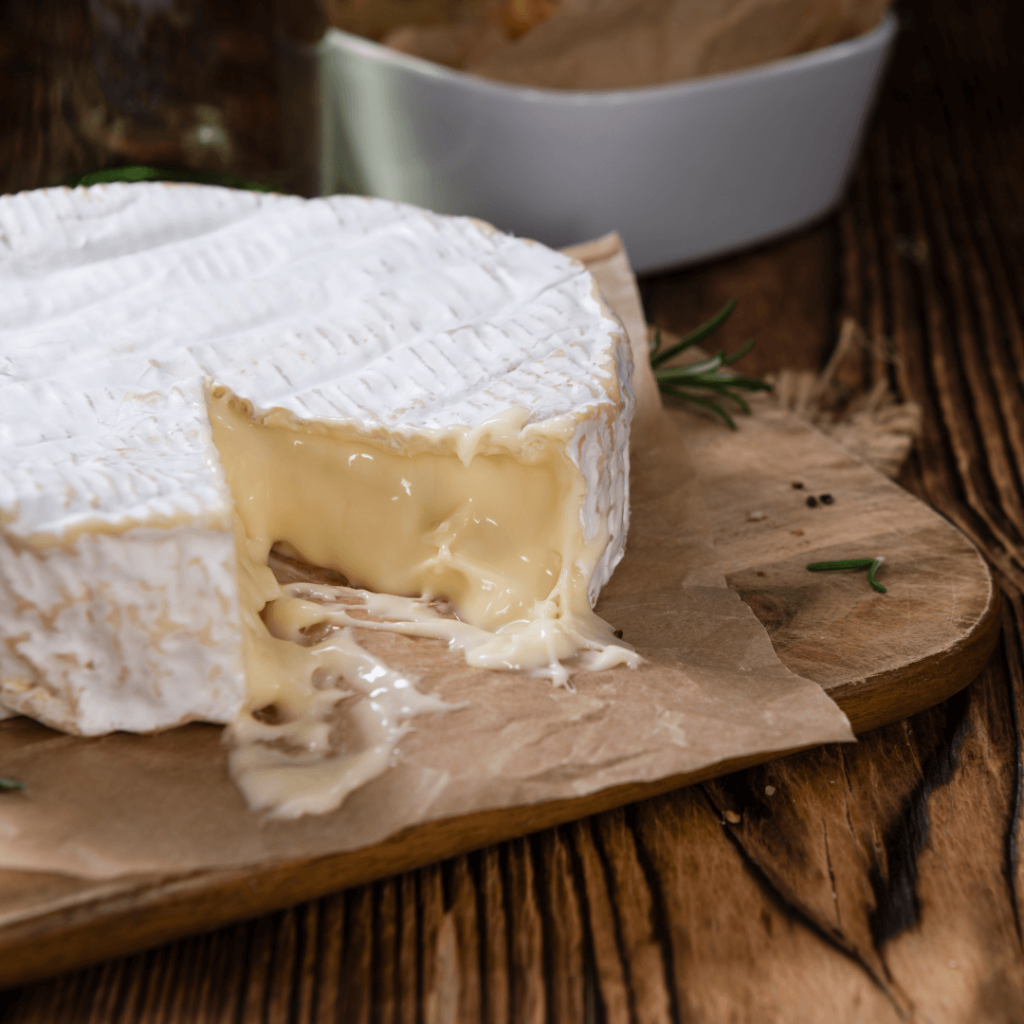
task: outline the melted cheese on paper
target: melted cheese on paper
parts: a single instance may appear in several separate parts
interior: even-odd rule
[[[586,490],[579,472],[565,453],[573,423],[566,421],[523,435],[524,410],[512,410],[476,432],[470,449],[462,432],[440,432],[394,449],[351,430],[309,431],[289,417],[254,417],[252,406],[221,387],[210,398],[212,432],[235,501],[248,687],[246,707],[228,732],[232,771],[252,806],[283,816],[330,810],[355,788],[385,768],[412,715],[446,707],[358,646],[352,629],[384,630],[445,641],[472,665],[488,669],[519,669],[569,687],[572,670],[638,664],[639,659],[590,608],[589,585],[609,538],[605,529],[587,539],[581,519]],[[267,564],[275,547],[343,575],[353,586],[294,584],[282,588]],[[332,743],[339,718],[346,722],[343,736]],[[305,639],[326,629],[327,636],[310,646]]]

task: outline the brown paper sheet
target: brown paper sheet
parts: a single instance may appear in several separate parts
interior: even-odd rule
[[[524,675],[474,670],[439,642],[378,633],[360,633],[360,642],[392,663],[419,674],[421,686],[460,708],[415,719],[392,769],[354,793],[334,814],[281,823],[250,813],[229,777],[218,727],[194,725],[151,737],[116,734],[95,740],[65,736],[22,718],[0,723],[0,767],[27,784],[24,792],[0,796],[0,867],[102,878],[273,862],[368,847],[410,826],[476,811],[579,796],[624,783],[657,780],[754,753],[780,751],[853,738],[846,717],[815,683],[795,676],[781,665],[753,612],[725,584],[684,440],[662,412],[646,355],[646,339],[636,285],[616,236],[574,250],[591,265],[608,301],[628,327],[637,358],[636,388],[641,401],[634,431],[630,535],[627,554],[602,596],[598,609],[648,661],[641,667],[575,675],[575,694]]]
[[[387,46],[503,82],[560,89],[617,89],[661,84],[743,69],[827,46],[866,32],[879,23],[892,0],[561,0],[557,3],[537,0],[506,4],[503,16],[478,17],[474,22],[464,10],[462,24],[405,25],[384,37]],[[523,24],[512,24],[517,14],[526,18]]]

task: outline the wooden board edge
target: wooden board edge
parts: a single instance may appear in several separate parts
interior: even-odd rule
[[[122,891],[0,928],[0,989],[9,988],[239,922],[352,887],[377,880],[655,796],[686,786],[809,749],[801,747],[740,757],[651,782],[625,784],[582,797],[515,808],[485,811],[415,827],[370,848],[310,859],[127,881]]]
[[[992,580],[989,603],[973,630],[948,650],[931,655],[912,665],[861,679],[849,680],[823,689],[847,714],[854,732],[858,735],[903,719],[941,703],[970,684],[986,666],[997,644],[1001,630],[1001,598],[999,589]]]

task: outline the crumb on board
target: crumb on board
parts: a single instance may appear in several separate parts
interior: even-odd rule
[[[731,824],[739,824],[742,816],[731,810],[727,810],[724,815],[727,822]]]
[[[789,532],[794,536],[804,536],[804,529],[795,529]]]
[[[746,520],[755,522],[764,520],[766,517],[766,513],[760,510],[748,512]]]
[[[765,788],[765,794],[770,797],[773,796],[776,791],[776,787],[772,785],[767,785]]]
[[[812,495],[806,498],[806,503],[808,507],[813,508],[817,507],[818,503],[818,499]]]

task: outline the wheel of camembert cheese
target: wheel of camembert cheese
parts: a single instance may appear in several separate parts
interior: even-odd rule
[[[444,217],[392,202],[340,196],[313,200],[201,186],[139,183],[35,191],[0,198],[0,705],[67,732],[154,731],[194,720],[234,724],[236,773],[252,803],[288,814],[327,809],[381,768],[395,720],[440,705],[358,647],[352,624],[447,640],[480,668],[515,668],[565,684],[574,668],[637,662],[591,609],[622,553],[628,520],[629,344],[582,265],[539,244],[512,238],[472,219]],[[339,771],[335,785],[297,799],[301,787],[266,782],[280,763],[299,769],[332,756],[324,725],[341,696],[369,690],[395,698],[387,724],[367,703],[365,731],[380,733],[382,753]],[[272,550],[339,573],[336,585],[280,584],[268,565]],[[313,621],[333,627],[321,644],[294,644]],[[301,758],[282,749],[301,738]]]

